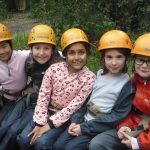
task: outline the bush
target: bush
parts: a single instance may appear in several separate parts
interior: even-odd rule
[[[7,18],[8,13],[6,12],[8,12],[7,8],[6,3],[3,2],[5,1],[0,1],[0,20],[3,20]]]

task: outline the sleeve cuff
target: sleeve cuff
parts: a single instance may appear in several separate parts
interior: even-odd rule
[[[35,125],[35,126],[42,127],[44,126],[39,124],[35,122],[34,121]]]
[[[135,150],[141,149],[140,148],[138,144],[137,139],[132,137],[131,140],[132,149]]]
[[[49,119],[47,122],[51,129],[55,128],[54,124],[53,124],[52,120]]]

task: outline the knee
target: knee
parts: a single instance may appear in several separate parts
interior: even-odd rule
[[[46,149],[51,150],[52,148],[52,147],[49,143],[48,145],[48,141],[46,141],[43,139],[39,139],[39,141],[38,139],[34,145],[34,149],[39,150],[48,150]]]
[[[94,139],[92,140],[91,141],[89,145],[89,150],[97,150],[101,149],[102,150],[102,143],[101,145],[100,141],[98,141]]]
[[[56,141],[53,145],[53,150],[63,150],[64,148],[64,143],[61,141],[60,140]]]

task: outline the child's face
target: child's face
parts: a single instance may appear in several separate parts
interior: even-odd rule
[[[52,45],[44,43],[35,43],[37,44],[33,44],[32,49],[33,58],[40,64],[43,64],[50,60],[50,59],[52,55]]]
[[[123,69],[126,62],[126,58],[123,54],[118,51],[114,49],[109,49],[111,50],[107,50],[106,49],[104,58],[105,62],[105,65],[107,69],[109,74],[114,75],[116,75],[122,72]]]
[[[85,66],[87,59],[87,52],[85,47],[83,43],[79,42],[77,43],[75,43],[69,46],[67,50],[66,59],[66,60],[68,63],[68,69],[69,73],[73,73],[77,72],[81,69],[82,69],[83,66]]]
[[[135,72],[144,79],[150,79],[150,57],[143,56],[137,55],[135,59]]]
[[[9,43],[5,41],[1,42],[0,43],[0,61],[8,61],[10,58],[12,54],[12,50]]]

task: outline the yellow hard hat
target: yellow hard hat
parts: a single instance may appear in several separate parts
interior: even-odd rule
[[[12,34],[9,28],[5,26],[5,25],[0,23],[0,42],[4,41],[11,40],[13,39]]]
[[[36,43],[48,43],[54,45],[56,45],[56,39],[55,34],[53,30],[50,26],[42,24],[41,25],[37,25],[32,28],[29,34],[28,43],[28,45]]]
[[[80,29],[76,28],[72,28],[64,32],[61,38],[61,48],[62,52],[64,51],[66,47],[74,43],[79,42],[84,42],[88,44],[89,44],[88,38],[87,37],[85,33]]]
[[[99,51],[107,49],[116,48],[121,48],[130,49],[131,51],[132,47],[132,44],[130,39],[128,35],[124,32],[120,30],[113,30],[109,31],[103,34],[99,41],[98,48],[97,50]]]
[[[131,52],[132,54],[136,54],[146,56],[150,56],[150,33],[148,33],[141,35],[135,42],[135,43]]]

